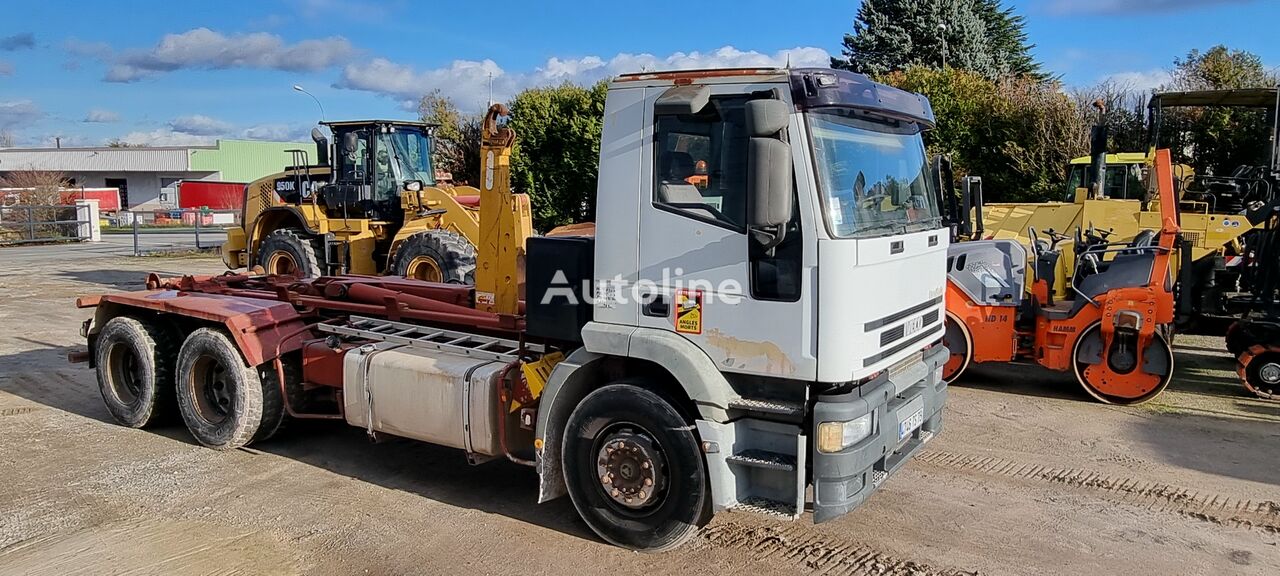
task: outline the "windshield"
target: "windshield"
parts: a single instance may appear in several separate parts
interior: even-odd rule
[[[395,132],[379,134],[379,165],[389,162],[397,181],[402,182],[418,180],[427,185],[434,185],[434,174],[431,164],[430,140],[423,132],[398,127]]]
[[[839,109],[808,113],[808,120],[819,186],[830,232],[833,236],[845,238],[881,236],[937,228],[941,220],[919,126],[910,122],[851,117],[856,111]]]

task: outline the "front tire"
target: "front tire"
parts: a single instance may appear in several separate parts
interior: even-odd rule
[[[705,464],[693,428],[670,403],[654,392],[625,381],[605,386],[587,395],[569,416],[562,447],[563,474],[574,506],[591,529],[609,543],[637,551],[660,551],[672,549],[683,543],[710,519],[710,497]]]
[[[242,447],[253,440],[263,420],[265,395],[270,395],[275,382],[271,380],[265,385],[257,369],[246,364],[238,350],[225,333],[213,328],[200,328],[189,335],[178,354],[176,382],[179,409],[189,430],[200,444],[219,450],[227,450]]]
[[[174,405],[172,380],[176,355],[176,335],[159,325],[120,315],[108,321],[98,335],[95,350],[96,373],[100,391],[108,410],[116,421],[123,425],[135,428],[143,428],[161,421],[173,413]]]
[[[1174,368],[1174,355],[1163,330],[1156,330],[1146,348],[1141,355],[1142,362],[1125,373],[1112,367],[1111,351],[1102,348],[1102,322],[1097,320],[1082,330],[1073,347],[1073,369],[1078,382],[1088,394],[1103,403],[1121,405],[1134,405],[1146,402],[1161,394],[1172,381]],[[1086,358],[1101,348],[1101,361],[1095,364]],[[1149,373],[1144,370],[1148,366],[1164,367],[1165,374]]]
[[[446,230],[431,230],[416,233],[404,239],[396,249],[391,269],[395,275],[432,282],[443,283],[474,284],[476,266],[476,252],[474,246],[459,234]]]

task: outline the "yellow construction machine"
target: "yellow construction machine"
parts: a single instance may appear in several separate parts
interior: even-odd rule
[[[1154,199],[1147,195],[1152,153],[1106,154],[1106,129],[1101,121],[1092,134],[1091,156],[1074,159],[1067,169],[1068,190],[1063,202],[985,204],[978,209],[975,234],[987,238],[1016,239],[1028,245],[1028,230],[1051,231],[1070,241],[1087,243],[1129,241],[1136,245],[1150,241],[1161,224]],[[1232,295],[1244,289],[1239,278],[1249,255],[1245,239],[1262,221],[1249,215],[1251,205],[1267,200],[1273,192],[1266,178],[1250,176],[1251,172],[1224,177],[1196,176],[1188,165],[1173,166],[1175,189],[1179,195],[1180,227],[1179,258],[1174,259],[1175,276],[1181,283],[1179,297],[1181,310],[1195,310],[1197,316],[1228,314]],[[1275,107],[1276,89],[1255,90],[1163,93],[1154,95],[1149,108],[1151,151],[1159,141],[1160,118],[1166,108],[1192,106],[1217,106]],[[1057,282],[1052,288],[1055,297],[1064,298],[1072,288],[1070,271],[1076,270],[1075,250],[1063,250]]]
[[[486,191],[507,182],[506,177],[495,177],[493,172],[507,169],[513,142],[511,132],[497,123],[505,108],[495,104],[486,115],[481,153],[486,172],[482,172],[481,188],[437,183],[431,159],[433,125],[423,123],[385,120],[324,122],[334,136],[332,145],[319,128],[311,132],[316,144],[316,162],[311,164],[307,151],[294,149],[294,166],[246,185],[241,227],[229,230],[221,257],[229,269],[259,268],[268,273],[309,277],[330,274],[393,274],[437,282],[474,283],[482,273],[477,270],[476,246],[487,241],[481,223],[480,206],[502,207],[499,217],[521,232],[520,242],[505,245],[521,250],[532,229],[528,196],[512,193],[508,203],[485,203]]]

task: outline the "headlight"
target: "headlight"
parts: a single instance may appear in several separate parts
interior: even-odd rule
[[[405,183],[405,190],[413,192],[419,191],[423,188],[423,183],[417,180],[413,180]]]
[[[841,451],[857,443],[870,436],[873,426],[873,413],[869,413],[853,420],[840,422],[824,422],[819,424],[817,446],[819,451],[825,453],[833,453]]]

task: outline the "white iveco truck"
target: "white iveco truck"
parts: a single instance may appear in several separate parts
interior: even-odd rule
[[[814,521],[827,521],[854,509],[941,429],[946,390],[940,374],[948,353],[941,344],[947,244],[921,134],[934,122],[928,100],[851,73],[824,69],[737,69],[624,75],[610,83],[603,124],[594,236],[553,235],[527,239],[525,301],[513,313],[485,316],[494,296],[461,286],[364,277],[330,277],[288,284],[244,276],[154,283],[149,292],[104,295],[81,303],[99,307],[88,337],[107,405],[126,425],[145,425],[175,373],[178,406],[197,440],[217,448],[233,447],[269,436],[282,417],[330,417],[370,430],[461,448],[475,461],[498,455],[536,465],[541,481],[540,502],[568,495],[587,524],[605,540],[627,548],[653,550],[675,547],[718,511],[731,509],[799,517],[811,485]],[[484,193],[505,175],[504,156],[485,158]],[[174,357],[162,337],[185,342]]]

